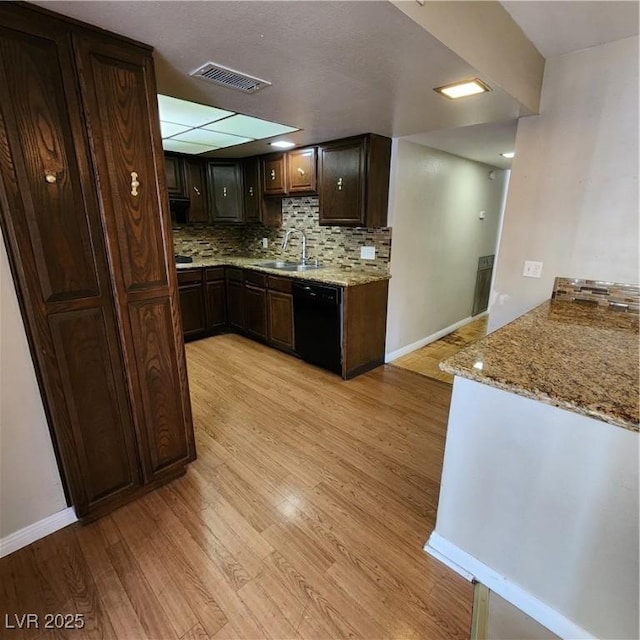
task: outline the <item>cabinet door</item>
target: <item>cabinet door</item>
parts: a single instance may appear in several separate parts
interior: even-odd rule
[[[245,327],[244,310],[244,283],[240,281],[227,280],[227,297],[228,323],[231,328],[236,330],[243,331]]]
[[[224,280],[209,282],[205,283],[205,292],[207,319],[207,329],[211,331],[218,331],[225,328],[227,322],[226,299],[226,288]]]
[[[0,221],[56,453],[71,501],[79,518],[97,510],[106,510],[133,495],[141,480],[111,287],[91,164],[89,160],[67,25],[12,3],[0,3],[0,203]]]
[[[184,162],[182,158],[178,156],[165,155],[164,159],[165,165],[167,190],[170,194],[174,194],[188,197],[185,187],[185,171]]]
[[[179,297],[184,337],[187,339],[193,337],[203,334],[206,328],[203,288],[203,284],[191,284],[179,286]]]
[[[242,174],[240,161],[213,161],[208,163],[208,183],[211,220],[221,222],[243,222]]]
[[[209,214],[206,193],[204,169],[204,162],[196,160],[185,160],[187,184],[187,194],[190,200],[190,205],[188,215],[188,221],[194,223],[200,222],[205,223],[209,221]]]
[[[365,223],[364,215],[365,176],[366,162],[365,149],[363,140],[354,140],[327,144],[319,147],[319,200],[320,210],[319,214],[320,224],[341,225],[361,225]]]
[[[245,283],[244,298],[245,322],[245,330],[253,337],[263,340],[267,340],[267,311],[266,290],[255,286],[249,283]]]
[[[294,351],[293,298],[291,294],[278,291],[269,290],[267,295],[268,311],[269,342],[274,346],[290,351]]]
[[[145,481],[158,481],[177,475],[187,462],[195,458],[195,452],[183,341],[178,320],[179,306],[170,221],[165,199],[158,196],[166,189],[157,106],[157,96],[151,52],[145,48],[92,34],[75,38],[76,59],[81,78],[82,94],[94,165],[98,178],[103,226],[105,230],[122,333],[121,338],[128,366],[128,380]]]
[[[316,192],[316,147],[299,149],[288,152],[287,156],[288,190],[288,194],[311,193]]]
[[[260,163],[257,157],[248,158],[243,161],[244,181],[244,196],[245,222],[261,222],[261,211],[262,193],[260,189]]]
[[[285,155],[282,153],[266,156],[262,158],[262,176],[263,192],[265,196],[282,195],[286,195],[287,191],[286,186],[286,176]]]

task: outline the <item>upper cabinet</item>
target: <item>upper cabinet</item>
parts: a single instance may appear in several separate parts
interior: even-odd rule
[[[243,159],[243,188],[244,204],[245,222],[261,222],[261,213],[262,193],[260,187],[260,162],[258,157],[252,157]]]
[[[263,196],[279,196],[309,194],[316,193],[316,175],[317,151],[315,147],[296,149],[290,152],[266,155],[261,158],[262,166]]]
[[[287,194],[286,173],[286,156],[283,152],[262,157],[262,172],[263,192],[265,196],[282,196]]]
[[[317,152],[315,147],[292,150],[287,153],[287,190],[290,195],[316,192],[316,164]]]
[[[391,139],[373,134],[366,135],[327,143],[319,147],[318,169],[319,179],[320,224],[329,225],[384,227],[387,223],[388,198],[391,150]]]
[[[167,189],[170,196],[173,195],[188,197],[185,187],[185,178],[184,161],[182,157],[165,154],[165,164]]]
[[[193,159],[185,159],[186,188],[186,192],[190,200],[189,210],[187,216],[188,222],[194,222],[205,223],[209,221],[209,210],[208,208],[205,169],[204,165],[201,161]]]
[[[240,223],[244,222],[244,209],[242,188],[243,182],[241,160],[212,160],[207,163],[207,172],[209,192],[209,202],[210,218],[212,222],[229,222]]]

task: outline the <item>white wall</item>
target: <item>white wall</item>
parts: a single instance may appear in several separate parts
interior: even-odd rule
[[[390,200],[390,224],[393,228],[386,352],[390,353],[417,342],[471,315],[479,256],[495,254],[506,172],[479,163],[406,141],[394,140]],[[486,219],[479,220],[480,210],[486,210]],[[495,171],[495,180],[489,178],[489,171]]]
[[[456,376],[450,414],[436,526],[436,533],[573,623],[599,639],[637,639],[640,635],[638,433]]]
[[[48,428],[22,321],[4,244],[0,236],[0,492],[0,539],[66,508],[66,503]]]
[[[550,297],[555,276],[562,276],[637,283],[639,263],[638,192],[638,92],[638,37],[633,37],[550,59],[546,65],[540,115],[520,120],[494,284],[493,304],[490,310],[490,331],[503,325]],[[523,262],[527,259],[544,262],[542,278],[538,280],[521,277]]]

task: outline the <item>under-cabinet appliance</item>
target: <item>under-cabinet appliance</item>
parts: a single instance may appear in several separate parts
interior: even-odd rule
[[[316,284],[306,281],[293,281],[292,287],[294,314],[295,348],[298,355],[305,361],[339,374],[342,374],[342,362],[341,333],[342,321],[341,288],[332,286]]]

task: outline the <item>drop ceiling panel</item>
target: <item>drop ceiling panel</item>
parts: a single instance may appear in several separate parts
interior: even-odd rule
[[[224,133],[215,132],[204,129],[191,129],[191,130],[174,136],[171,140],[176,140],[205,145],[216,148],[220,148],[238,145],[252,140],[252,138],[235,136]]]
[[[261,139],[286,134],[297,130],[296,128],[267,121],[244,115],[239,114],[211,124],[203,128],[213,131],[224,132],[236,135],[244,135],[256,139]]]
[[[201,154],[206,152],[215,150],[217,147],[209,145],[203,145],[172,139],[167,139],[163,140],[163,150],[191,154]]]

